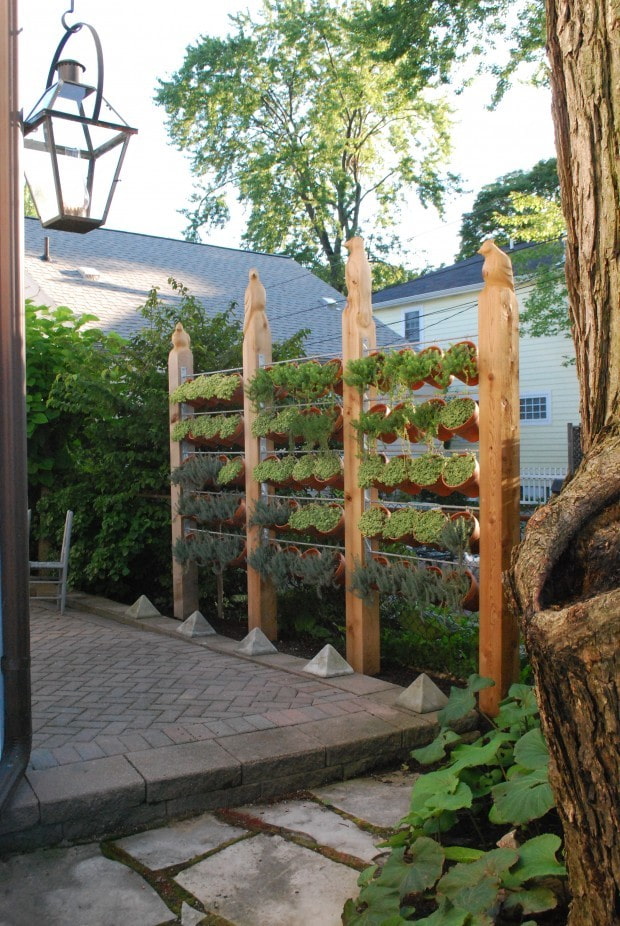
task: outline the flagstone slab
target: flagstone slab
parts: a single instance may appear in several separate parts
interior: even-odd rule
[[[236,809],[236,812],[311,838],[317,845],[326,846],[369,863],[380,851],[376,846],[382,837],[375,837],[359,828],[352,822],[325,807],[308,800],[288,800],[272,804],[247,806]]]
[[[238,926],[292,926],[299,923],[305,926],[341,926],[341,912],[347,898],[357,896],[358,871],[328,859],[313,851],[288,842],[280,837],[261,834],[218,852],[179,874],[175,880],[201,901],[210,913],[217,914]],[[243,872],[243,877],[233,877],[233,871]]]
[[[118,926],[123,923],[134,923],[143,926],[155,926],[172,920],[174,915],[153,889],[135,872],[123,865],[105,858],[101,854],[97,844],[62,849],[39,850],[30,854],[14,856],[0,863],[0,926],[32,926],[39,923],[48,926],[66,926],[72,924],[83,926]]]
[[[210,812],[193,819],[172,823],[166,826],[118,840],[115,844],[151,870],[155,870],[189,861],[244,835],[247,831],[239,827],[219,822]]]
[[[409,812],[411,793],[417,774],[411,773],[394,772],[383,775],[340,782],[319,788],[313,788],[312,791],[320,800],[325,801],[343,811],[372,825],[396,829],[399,820]]]

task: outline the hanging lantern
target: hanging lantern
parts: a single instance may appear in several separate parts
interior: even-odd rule
[[[129,140],[138,131],[129,126],[102,95],[103,63],[101,44],[96,31],[84,22],[68,27],[63,16],[66,33],[56,50],[49,73],[45,92],[23,123],[24,141],[24,159],[26,179],[42,225],[47,228],[80,233],[85,233],[102,225],[106,220]],[[91,31],[97,54],[97,86],[91,86],[82,82],[83,65],[73,60],[60,60],[60,56],[69,38],[84,26]]]

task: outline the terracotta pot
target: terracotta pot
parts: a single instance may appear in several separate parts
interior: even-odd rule
[[[436,345],[431,345],[420,352],[421,355],[436,353],[437,357],[437,369],[434,373],[433,369],[424,379],[425,382],[435,388],[440,389],[447,388],[453,380],[452,374],[444,384],[435,378],[438,374],[441,368],[441,361],[443,358],[443,352],[441,348]]]
[[[438,494],[451,494],[457,492],[468,497],[478,497],[480,490],[479,480],[480,470],[478,461],[476,460],[473,472],[469,477],[459,484],[449,484],[444,481],[443,475],[441,480],[446,491]],[[469,456],[464,453],[457,456]]]
[[[289,519],[293,512],[299,509],[299,503],[294,499],[290,499],[286,502],[289,509]],[[291,530],[288,526],[288,523],[283,525],[274,525],[273,529],[278,532],[282,532],[285,533]]]
[[[344,585],[346,580],[346,563],[344,554],[337,552],[334,555],[334,564],[335,568],[334,575],[334,581],[339,585]]]
[[[341,517],[336,525],[331,529],[326,531],[322,531],[317,528],[316,531],[317,534],[322,537],[333,537],[342,536],[344,533],[344,511],[342,511]],[[334,506],[328,506],[331,507],[341,507],[336,505]]]
[[[334,364],[337,368],[338,372],[336,381],[333,387],[334,394],[341,396],[343,395],[343,381],[342,377],[343,371],[343,366],[341,358],[334,358],[330,360],[329,359],[328,364]]]
[[[225,519],[222,523],[229,526],[245,527],[246,523],[246,505],[245,500],[243,497],[240,501],[231,518]]]
[[[232,435],[225,438],[216,437],[213,441],[213,446],[231,446],[229,445],[238,446],[244,448],[245,446],[245,433],[243,416]]]
[[[243,458],[241,469],[236,477],[231,481],[226,483],[224,487],[226,488],[231,487],[236,487],[245,488],[245,461]],[[227,455],[223,454],[218,456],[218,458],[224,465],[230,461],[230,459]],[[216,479],[214,484],[219,485]]]
[[[468,375],[465,371],[455,371],[454,376],[462,382],[469,386],[474,386],[479,384],[479,374],[478,372],[472,375]],[[455,346],[464,345],[470,347],[476,358],[476,366],[478,363],[478,350],[477,345],[472,341],[467,340],[458,342]]]
[[[341,461],[341,471],[323,480],[316,476],[313,477],[315,482],[315,487],[319,490],[329,487],[340,489],[344,489],[344,474],[342,466],[342,459]]]
[[[246,561],[247,555],[247,547],[245,542],[241,551],[237,557],[228,562],[227,566],[232,567],[236,567],[244,565]]]
[[[469,539],[469,547],[472,552],[478,552],[479,548],[480,530],[480,525],[476,516],[471,511],[463,511],[454,513],[450,517],[451,522],[460,519],[464,519],[471,523]]]

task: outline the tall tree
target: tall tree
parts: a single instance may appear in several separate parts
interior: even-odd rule
[[[461,241],[457,260],[465,259],[476,254],[482,240],[487,237],[494,237],[496,244],[501,247],[507,246],[511,239],[528,240],[546,240],[561,233],[564,224],[558,222],[560,192],[556,158],[537,162],[529,171],[519,170],[511,172],[482,187],[476,197],[471,212],[463,214],[460,233]]]
[[[425,93],[430,81],[423,72],[406,84],[394,80],[394,65],[378,60],[368,46],[358,44],[352,25],[365,4],[358,0],[348,6],[346,15],[327,0],[265,0],[261,18],[254,22],[247,13],[231,18],[237,30],[226,39],[203,37],[187,50],[182,68],[168,81],[161,81],[155,99],[167,109],[169,134],[178,147],[191,153],[192,169],[201,184],[188,215],[190,237],[196,238],[202,226],[224,225],[229,215],[226,196],[232,191],[249,212],[243,243],[255,249],[288,253],[341,289],[344,281],[343,242],[363,231],[367,238],[373,233],[379,247],[397,221],[404,194],[414,189],[421,202],[441,207],[446,180],[439,171],[449,147],[448,108],[442,101]]]
[[[543,725],[552,758],[552,782],[565,831],[567,863],[572,897],[569,926],[611,926],[620,922],[620,665],[620,228],[620,44],[618,40],[620,4],[617,0],[547,0],[547,39],[551,70],[554,118],[563,209],[567,226],[566,271],[570,313],[581,393],[582,464],[559,496],[534,514],[514,561],[510,581],[538,688]]]

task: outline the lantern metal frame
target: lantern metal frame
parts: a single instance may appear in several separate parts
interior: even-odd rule
[[[50,157],[53,190],[46,190],[48,207],[46,211],[37,204],[37,199],[45,199],[26,175],[29,188],[43,226],[47,228],[80,233],[86,233],[104,224],[106,220],[131,136],[137,133],[137,129],[130,127],[103,96],[103,78],[104,72],[102,46],[96,30],[88,24],[80,22],[68,27],[63,16],[62,21],[66,31],[55,52],[49,71],[45,91],[29,115],[23,121],[24,149]],[[89,30],[95,45],[97,60],[97,85],[93,87],[81,83],[76,75],[83,67],[78,62],[60,61],[60,57],[69,39],[84,26]],[[85,162],[84,207],[77,210],[68,206],[59,157],[74,155]],[[99,159],[121,145],[109,190],[100,183],[95,191],[96,169]],[[64,145],[57,140],[70,124],[82,126],[84,138],[78,149],[71,145]],[[60,97],[76,105],[77,112],[65,112],[55,106]],[[93,112],[88,116],[82,101],[94,92]],[[102,120],[100,116],[103,102],[118,121]],[[99,208],[93,208],[93,195],[96,190]],[[50,214],[49,204],[55,201],[55,214]],[[105,135],[106,139],[98,144],[95,135]],[[59,77],[53,82],[56,70]]]

